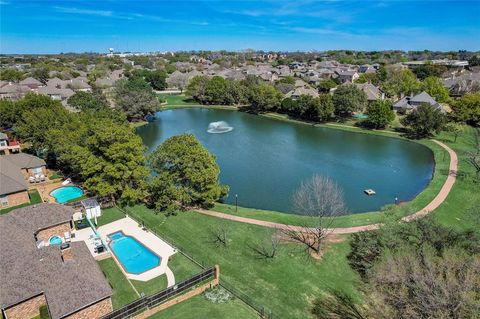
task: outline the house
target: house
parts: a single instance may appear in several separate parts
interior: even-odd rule
[[[379,88],[374,85],[370,83],[362,83],[360,84],[355,84],[356,87],[361,90],[367,95],[367,99],[369,103],[373,102],[380,99],[384,99],[385,95],[384,94]]]
[[[357,79],[359,78],[359,74],[355,71],[336,71],[337,76],[341,83],[352,83]]]
[[[298,87],[293,90],[289,92],[285,95],[286,98],[290,98],[294,100],[298,99],[301,95],[306,95],[314,97],[318,97],[319,95],[317,91],[315,89],[302,87]]]
[[[7,214],[0,216],[0,247],[2,247],[2,257],[0,261],[0,306],[4,319],[17,319],[32,318],[38,316],[40,307],[46,305],[51,319],[99,318],[112,311],[112,290],[95,260],[86,245],[83,241],[64,243],[58,246],[52,239],[64,241],[72,229],[72,217],[75,211],[71,207],[58,204],[49,204],[44,203],[14,210]]]
[[[5,159],[6,156],[0,156],[0,208],[11,207],[31,202],[28,193],[28,189],[27,182],[18,166],[8,160]]]
[[[399,113],[405,113],[413,111],[417,109],[417,107],[424,103],[427,103],[433,106],[439,110],[443,113],[446,113],[447,110],[441,105],[437,102],[427,93],[424,91],[416,95],[406,96],[402,98],[393,104],[393,109]]]
[[[47,175],[46,162],[42,159],[38,157],[25,153],[15,153],[17,154],[2,155],[0,158],[2,161],[2,163],[9,162],[15,166],[21,173],[24,179],[28,181],[30,177],[34,177],[43,175],[45,176]]]
[[[20,146],[18,142],[14,140],[9,140],[7,135],[3,133],[0,132],[0,155],[7,155],[13,153],[19,153],[21,150]]]
[[[373,65],[361,65],[358,70],[359,73],[367,74],[372,73],[376,73],[376,71],[377,71]]]
[[[80,78],[77,78],[73,79],[66,81],[66,88],[72,89],[74,91],[91,92],[92,90],[91,86],[88,84],[86,79]]]
[[[66,105],[66,102],[68,98],[74,94],[73,90],[69,88],[65,88],[59,87],[58,88],[59,84],[55,85],[57,86],[52,86],[48,83],[47,86],[41,87],[38,88],[37,92],[42,95],[46,95],[50,97],[54,100],[57,100],[62,102],[62,104]]]
[[[0,88],[0,98],[10,99],[13,100],[17,100],[22,98],[29,92],[31,92],[31,89],[27,86],[16,83],[9,82],[9,83],[1,87]]]
[[[37,88],[44,85],[44,84],[34,78],[30,77],[27,78],[19,82],[20,85],[23,85],[28,87],[33,90],[39,89]]]

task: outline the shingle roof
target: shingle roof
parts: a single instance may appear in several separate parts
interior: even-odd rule
[[[112,291],[93,257],[84,242],[74,242],[70,244],[74,258],[63,263],[59,246],[50,246],[37,249],[34,235],[37,230],[71,220],[74,211],[71,207],[55,204],[40,204],[15,210],[5,215],[0,216],[0,246],[2,250],[2,257],[0,261],[0,307],[4,308],[33,296],[44,293],[53,319],[61,318],[86,306],[111,296]]]
[[[7,155],[2,155],[0,158],[0,195],[5,195],[27,190],[28,188],[25,179],[18,166],[6,159]]]
[[[19,82],[19,84],[24,85],[37,85],[39,86],[44,85],[41,82],[36,79],[32,77],[29,77]]]
[[[46,162],[42,159],[38,157],[25,153],[19,153],[15,154],[3,155],[2,158],[9,161],[16,166],[20,168],[33,168],[42,166],[46,166]]]

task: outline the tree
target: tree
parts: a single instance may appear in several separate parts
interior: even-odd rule
[[[348,84],[339,86],[335,91],[333,95],[333,104],[335,108],[335,114],[338,116],[343,118],[351,116],[353,112],[358,111],[362,111],[366,107],[367,103],[367,95],[362,90],[358,88],[353,84]]]
[[[86,110],[97,111],[109,107],[108,102],[106,98],[101,92],[97,92],[89,93],[90,92],[76,91],[75,94],[68,98],[67,102],[71,106],[81,111],[88,111]]]
[[[164,90],[167,86],[166,79],[167,75],[165,71],[161,70],[156,70],[154,71],[149,71],[145,76],[145,81],[149,83],[155,91],[156,90]]]
[[[471,125],[476,126],[480,126],[480,92],[475,93],[470,93],[465,95],[457,100],[453,102],[452,106],[453,112],[452,117],[457,121],[464,122]]]
[[[146,194],[146,180],[150,172],[145,164],[145,147],[140,138],[127,123],[120,123],[108,113],[101,111],[93,113],[76,113],[71,121],[56,129],[49,131],[46,135],[59,163],[64,169],[68,169],[73,175],[84,181],[84,187],[99,196],[104,196],[112,198],[126,204],[134,203],[144,199]]]
[[[191,97],[195,100],[201,103],[202,103],[206,100],[205,95],[205,90],[207,85],[209,81],[208,77],[204,76],[194,76],[190,81],[187,87],[186,94]]]
[[[441,77],[444,73],[448,71],[447,67],[443,65],[426,64],[415,67],[412,72],[421,80],[423,80],[427,78],[432,76],[437,77]]]
[[[411,318],[415,319],[426,318],[476,318],[480,310],[479,299],[480,301],[480,256],[470,255],[458,247],[447,249],[440,257],[432,247],[426,246],[416,251],[405,247],[394,253],[385,254],[374,268],[370,280],[372,292],[370,298],[374,303],[372,308],[377,307],[381,318]]]
[[[182,73],[177,71],[175,72],[174,72],[167,78],[166,83],[167,81],[168,86],[173,87],[180,89],[181,93],[185,89],[188,83],[189,79],[188,75],[186,73]]]
[[[300,186],[293,196],[293,202],[296,213],[301,215],[308,216],[313,220],[312,224],[299,226],[290,226],[283,232],[292,240],[303,245],[309,253],[319,256],[321,252],[323,243],[325,239],[332,231],[332,226],[337,216],[345,214],[347,210],[343,198],[343,193],[334,181],[328,178],[316,175],[307,181],[302,182]]]
[[[277,255],[280,242],[280,238],[274,234],[267,238],[261,239],[255,239],[247,243],[247,245],[250,249],[258,258],[263,259],[273,259]]]
[[[9,68],[7,69],[2,69],[2,71],[0,73],[0,79],[4,81],[18,82],[24,78],[24,73],[16,69]]]
[[[358,305],[352,297],[343,291],[334,289],[318,298],[314,300],[312,313],[316,318],[321,319],[369,319],[368,312],[364,306]]]
[[[250,101],[251,105],[249,109],[254,112],[257,113],[273,110],[280,106],[283,97],[282,93],[277,90],[272,86],[268,84],[260,84],[253,87],[250,92]]]
[[[455,143],[457,139],[459,134],[463,132],[463,127],[461,124],[454,122],[449,122],[445,124],[444,129],[444,130],[453,134],[454,136],[454,143]]]
[[[437,77],[432,76],[425,78],[425,79],[422,84],[422,87],[424,91],[425,91],[431,96],[438,102],[443,103],[447,102],[450,100],[449,93],[447,89],[443,84],[442,80]]]
[[[0,99],[0,127],[4,130],[12,128],[17,122],[21,117],[21,113],[17,107],[16,108],[16,103],[10,100],[4,99]]]
[[[160,211],[165,211],[169,213],[179,208],[183,209],[193,206],[210,207],[216,201],[228,193],[228,187],[219,183],[219,176],[220,170],[213,156],[208,151],[192,134],[182,134],[168,139],[157,148],[150,156],[149,161],[153,171],[157,174],[150,186],[151,191],[150,200],[156,207]]]
[[[371,83],[377,85],[380,83],[380,82],[376,73],[364,73],[359,76],[359,78],[354,82],[357,83]]]
[[[331,79],[324,79],[326,80],[322,80],[317,86],[319,91],[325,93],[329,93],[331,89],[337,87],[338,85],[336,82]]]
[[[225,79],[219,76],[213,76],[208,82],[205,88],[205,99],[208,104],[224,104],[225,100],[225,96],[227,84]]]
[[[383,129],[395,119],[395,114],[391,107],[391,101],[387,100],[377,100],[367,106],[366,113],[368,117],[366,121],[368,125],[376,129]]]
[[[408,70],[396,70],[387,75],[387,78],[383,84],[383,89],[388,95],[393,96],[398,96],[411,94],[419,92],[421,88],[421,84],[418,80],[415,75],[411,70],[407,69]]]
[[[295,85],[295,78],[291,76],[288,76],[284,77],[278,81],[276,82],[278,83],[282,83],[286,84]]]
[[[402,124],[408,127],[410,131],[410,135],[417,138],[424,138],[433,136],[433,133],[439,133],[443,129],[446,119],[444,114],[440,112],[437,108],[428,103],[423,103],[415,110],[410,113],[404,118],[402,120]]]
[[[215,244],[216,245],[220,245],[224,247],[227,247],[229,242],[229,235],[230,231],[228,225],[225,223],[221,222],[215,225],[214,225],[209,228],[209,233],[211,240],[211,242]]]
[[[48,69],[43,67],[44,68],[36,68],[32,73],[32,77],[33,77],[38,80],[43,84],[46,85],[47,81],[48,83],[49,75],[49,71]]]
[[[146,115],[156,112],[159,108],[160,104],[150,85],[142,79],[138,77],[135,77],[128,80],[124,79],[117,81],[115,85],[114,91],[115,105],[126,113],[129,120],[141,119]]]

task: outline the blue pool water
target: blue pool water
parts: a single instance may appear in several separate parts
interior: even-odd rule
[[[125,235],[122,231],[111,234],[108,237],[112,240],[110,243],[110,247],[120,263],[122,264],[125,271],[134,274],[140,274],[153,268],[160,265],[161,258],[154,253],[133,237]]]
[[[66,187],[61,187],[54,190],[49,194],[53,197],[54,197],[57,203],[64,203],[69,201],[70,200],[81,197],[83,193],[82,189],[76,186],[64,186]]]
[[[62,239],[58,236],[52,236],[49,240],[49,244],[52,245],[57,245],[62,244]]]

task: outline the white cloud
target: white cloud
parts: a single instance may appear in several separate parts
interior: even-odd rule
[[[100,10],[84,9],[72,7],[60,7],[57,6],[53,7],[55,11],[62,13],[76,14],[89,15],[95,15],[99,16],[110,17],[113,15],[113,11],[104,10]]]

